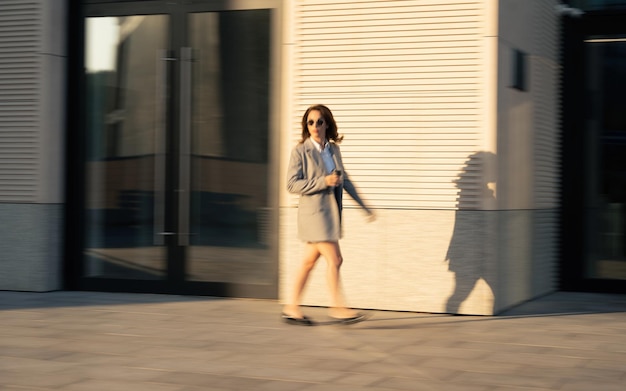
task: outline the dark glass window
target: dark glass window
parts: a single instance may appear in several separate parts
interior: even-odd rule
[[[571,7],[578,8],[584,10],[597,10],[615,8],[626,8],[626,0],[571,0],[568,2]]]

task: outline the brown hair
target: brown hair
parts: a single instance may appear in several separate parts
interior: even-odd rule
[[[338,131],[337,125],[331,112],[329,108],[324,105],[320,104],[316,104],[309,107],[305,112],[302,118],[301,124],[302,126],[302,137],[299,143],[302,143],[307,140],[310,136],[307,125],[307,121],[309,113],[314,110],[319,111],[329,127],[326,130],[326,139],[335,143],[339,144],[343,140],[343,136],[339,136]]]

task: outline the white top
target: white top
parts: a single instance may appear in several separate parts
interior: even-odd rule
[[[322,157],[327,173],[330,173],[336,168],[329,143],[326,141],[323,148],[318,142],[311,138],[311,140],[314,144],[316,148],[320,153]]]

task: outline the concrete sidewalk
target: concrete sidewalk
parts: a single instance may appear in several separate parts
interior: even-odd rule
[[[560,390],[626,390],[626,296],[560,292],[526,304],[497,317],[482,317],[374,311],[368,321],[352,326],[328,325],[308,327],[286,325],[279,320],[280,305],[273,301],[152,295],[76,292],[29,293],[0,292],[0,390],[123,390],[127,391],[296,390],[316,391],[387,390]],[[326,311],[321,308],[305,308],[305,313],[323,321]]]

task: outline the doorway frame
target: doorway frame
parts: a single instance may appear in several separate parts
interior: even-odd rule
[[[66,118],[67,137],[66,142],[66,192],[64,242],[63,289],[73,290],[200,295],[227,297],[245,297],[271,299],[278,299],[279,280],[279,200],[280,134],[279,125],[281,102],[281,86],[283,2],[279,0],[125,0],[77,0],[70,2],[68,9],[67,40],[68,52]],[[168,249],[167,261],[169,270],[167,280],[141,280],[95,277],[84,277],[85,209],[85,149],[86,135],[83,130],[86,116],[83,100],[86,83],[84,76],[85,36],[85,21],[87,17],[109,16],[170,14],[173,19],[182,20],[188,13],[231,11],[249,9],[270,9],[270,19],[269,129],[268,140],[268,196],[272,213],[269,224],[270,237],[271,281],[267,284],[251,284],[203,281],[186,281],[179,276],[183,271],[170,263],[175,262],[184,264],[180,254],[170,254]],[[168,165],[166,176],[177,182],[178,169],[173,165]],[[179,114],[176,107],[172,107],[167,126],[172,126]],[[176,41],[182,41],[182,32],[173,32],[170,38]],[[178,148],[177,140],[169,140],[168,150]],[[174,97],[171,105],[176,106],[179,97]],[[172,269],[176,275],[171,277]]]

